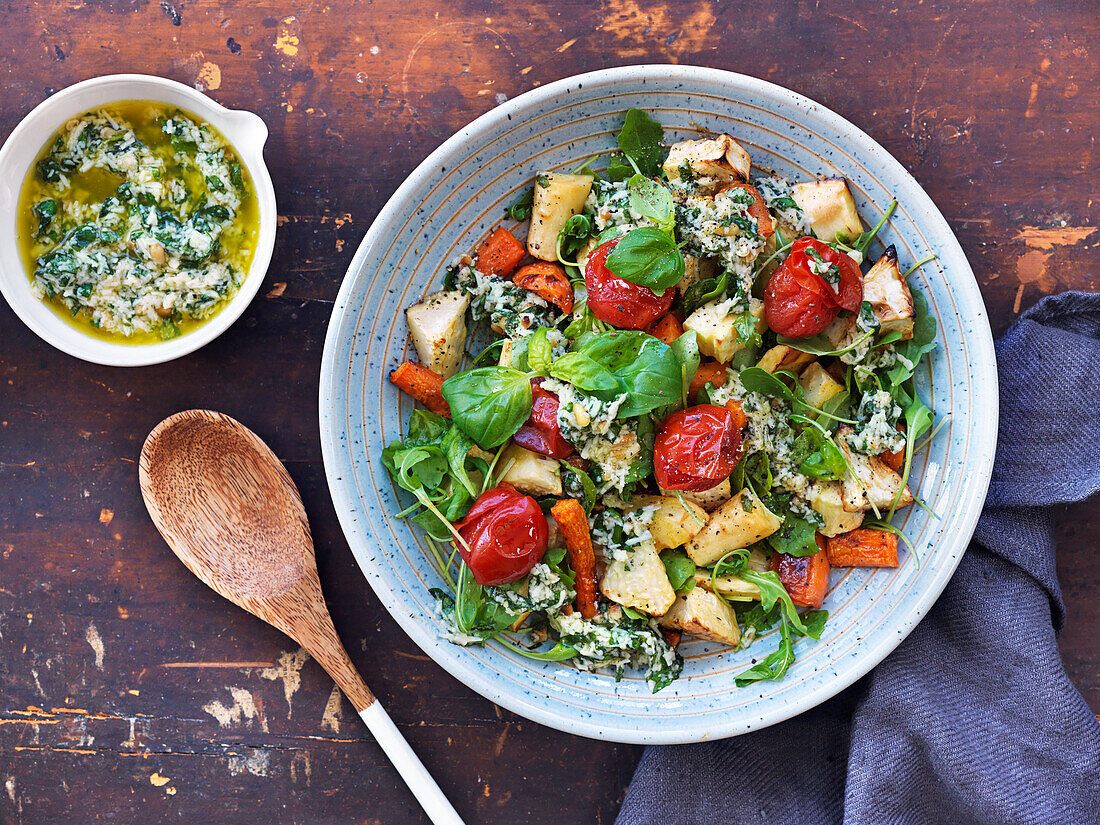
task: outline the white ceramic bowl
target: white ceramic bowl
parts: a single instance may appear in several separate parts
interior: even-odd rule
[[[274,189],[262,155],[268,131],[262,119],[253,113],[227,109],[196,90],[172,80],[147,75],[121,74],[90,79],[61,90],[37,106],[19,123],[0,151],[0,291],[19,318],[47,343],[77,358],[109,366],[141,366],[165,362],[193,352],[223,333],[243,312],[263,282],[273,250],[277,219]],[[17,204],[26,175],[43,147],[67,120],[101,106],[127,100],[152,100],[176,106],[212,124],[233,146],[251,177],[259,204],[260,230],[250,269],[235,295],[208,321],[172,340],[147,344],[115,343],[88,335],[61,319],[53,309],[32,292],[30,279],[20,255],[17,240]]]
[[[997,382],[991,335],[978,286],[954,235],[928,196],[898,162],[863,132],[825,107],[789,90],[744,75],[688,66],[637,66],[596,72],[556,82],[515,98],[464,127],[419,165],[381,211],[354,257],[335,304],[323,357],[319,408],[325,465],[335,506],[351,548],[379,599],[418,645],[451,674],[496,703],[535,721],[577,734],[623,742],[678,743],[735,735],[787,719],[834,695],[882,660],[924,616],[949,580],[970,540],[987,489],[996,440]],[[419,531],[394,515],[411,502],[392,485],[379,459],[384,445],[402,434],[413,404],[387,381],[388,371],[413,353],[402,309],[439,288],[444,265],[474,248],[503,217],[505,207],[530,184],[536,170],[571,170],[593,154],[611,151],[627,107],[649,110],[665,126],[667,142],[697,136],[697,127],[733,134],[750,151],[754,163],[802,181],[821,174],[847,177],[863,218],[874,224],[894,196],[900,205],[882,235],[908,266],[932,251],[938,258],[913,274],[940,325],[940,344],[917,376],[920,391],[945,426],[915,461],[911,485],[936,516],[911,506],[895,519],[915,544],[896,569],[836,569],[824,607],[831,613],[820,642],[798,641],[797,660],[784,679],[734,688],[735,675],[777,648],[775,631],[743,651],[685,638],[683,677],[654,696],[639,674],[583,673],[566,664],[532,662],[497,644],[460,648],[442,639],[429,588],[443,586]]]

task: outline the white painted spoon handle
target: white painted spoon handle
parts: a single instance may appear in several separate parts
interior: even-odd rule
[[[377,699],[359,714],[423,808],[434,825],[463,825],[463,822]]]

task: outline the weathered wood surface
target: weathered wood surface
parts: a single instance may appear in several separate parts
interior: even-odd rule
[[[0,823],[197,821],[201,822],[422,823],[414,801],[321,671],[286,640],[214,595],[184,569],[161,542],[140,503],[135,462],[143,438],[157,420],[181,409],[203,406],[224,411],[253,427],[283,459],[302,491],[315,528],[321,574],[337,626],[358,666],[469,822],[611,822],[640,749],[574,739],[505,713],[459,684],[423,656],[382,609],[356,569],[328,499],[320,458],[315,397],[325,325],[345,266],[372,217],[415,164],[455,129],[508,97],[567,74],[619,64],[658,61],[699,63],[763,76],[824,102],[872,134],[920,179],[957,231],[977,274],[997,333],[1044,294],[1068,288],[1096,289],[1100,270],[1095,135],[1100,126],[1100,20],[1093,5],[1040,2],[810,3],[486,2],[212,2],[208,0],[9,0],[0,10],[4,39],[0,135],[52,91],[91,76],[118,71],[153,72],[199,86],[228,106],[253,108],[273,132],[267,153],[283,215],[273,266],[261,294],[235,327],[198,354],[162,367],[121,371],[84,364],[50,349],[0,306]],[[1095,708],[1100,708],[1099,568],[1100,502],[1067,509],[1061,518],[1060,571],[1070,614],[1062,645],[1069,673]]]

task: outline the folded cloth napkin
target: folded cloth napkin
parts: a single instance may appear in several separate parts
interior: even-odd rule
[[[1001,418],[996,459],[988,497],[973,543],[937,604],[896,651],[859,683],[818,708],[762,731],[715,743],[646,749],[626,797],[616,825],[693,825],[716,822],[816,825],[820,823],[934,825],[1028,823],[1100,823],[1100,724],[1064,671],[1054,637],[1066,618],[1055,571],[1052,505],[1082,500],[1100,490],[1100,378],[1100,295],[1067,293],[1047,298],[1025,314],[997,343]]]

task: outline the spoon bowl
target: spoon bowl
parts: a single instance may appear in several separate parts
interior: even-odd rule
[[[345,693],[434,823],[441,825],[462,825],[459,817],[355,669],[336,632],[322,594],[311,533],[301,496],[282,463],[256,434],[227,415],[207,410],[191,410],[172,415],[154,428],[143,445],[139,462],[139,480],[143,498],[154,524],[183,564],[214,591],[265,621],[299,643],[326,670]]]

